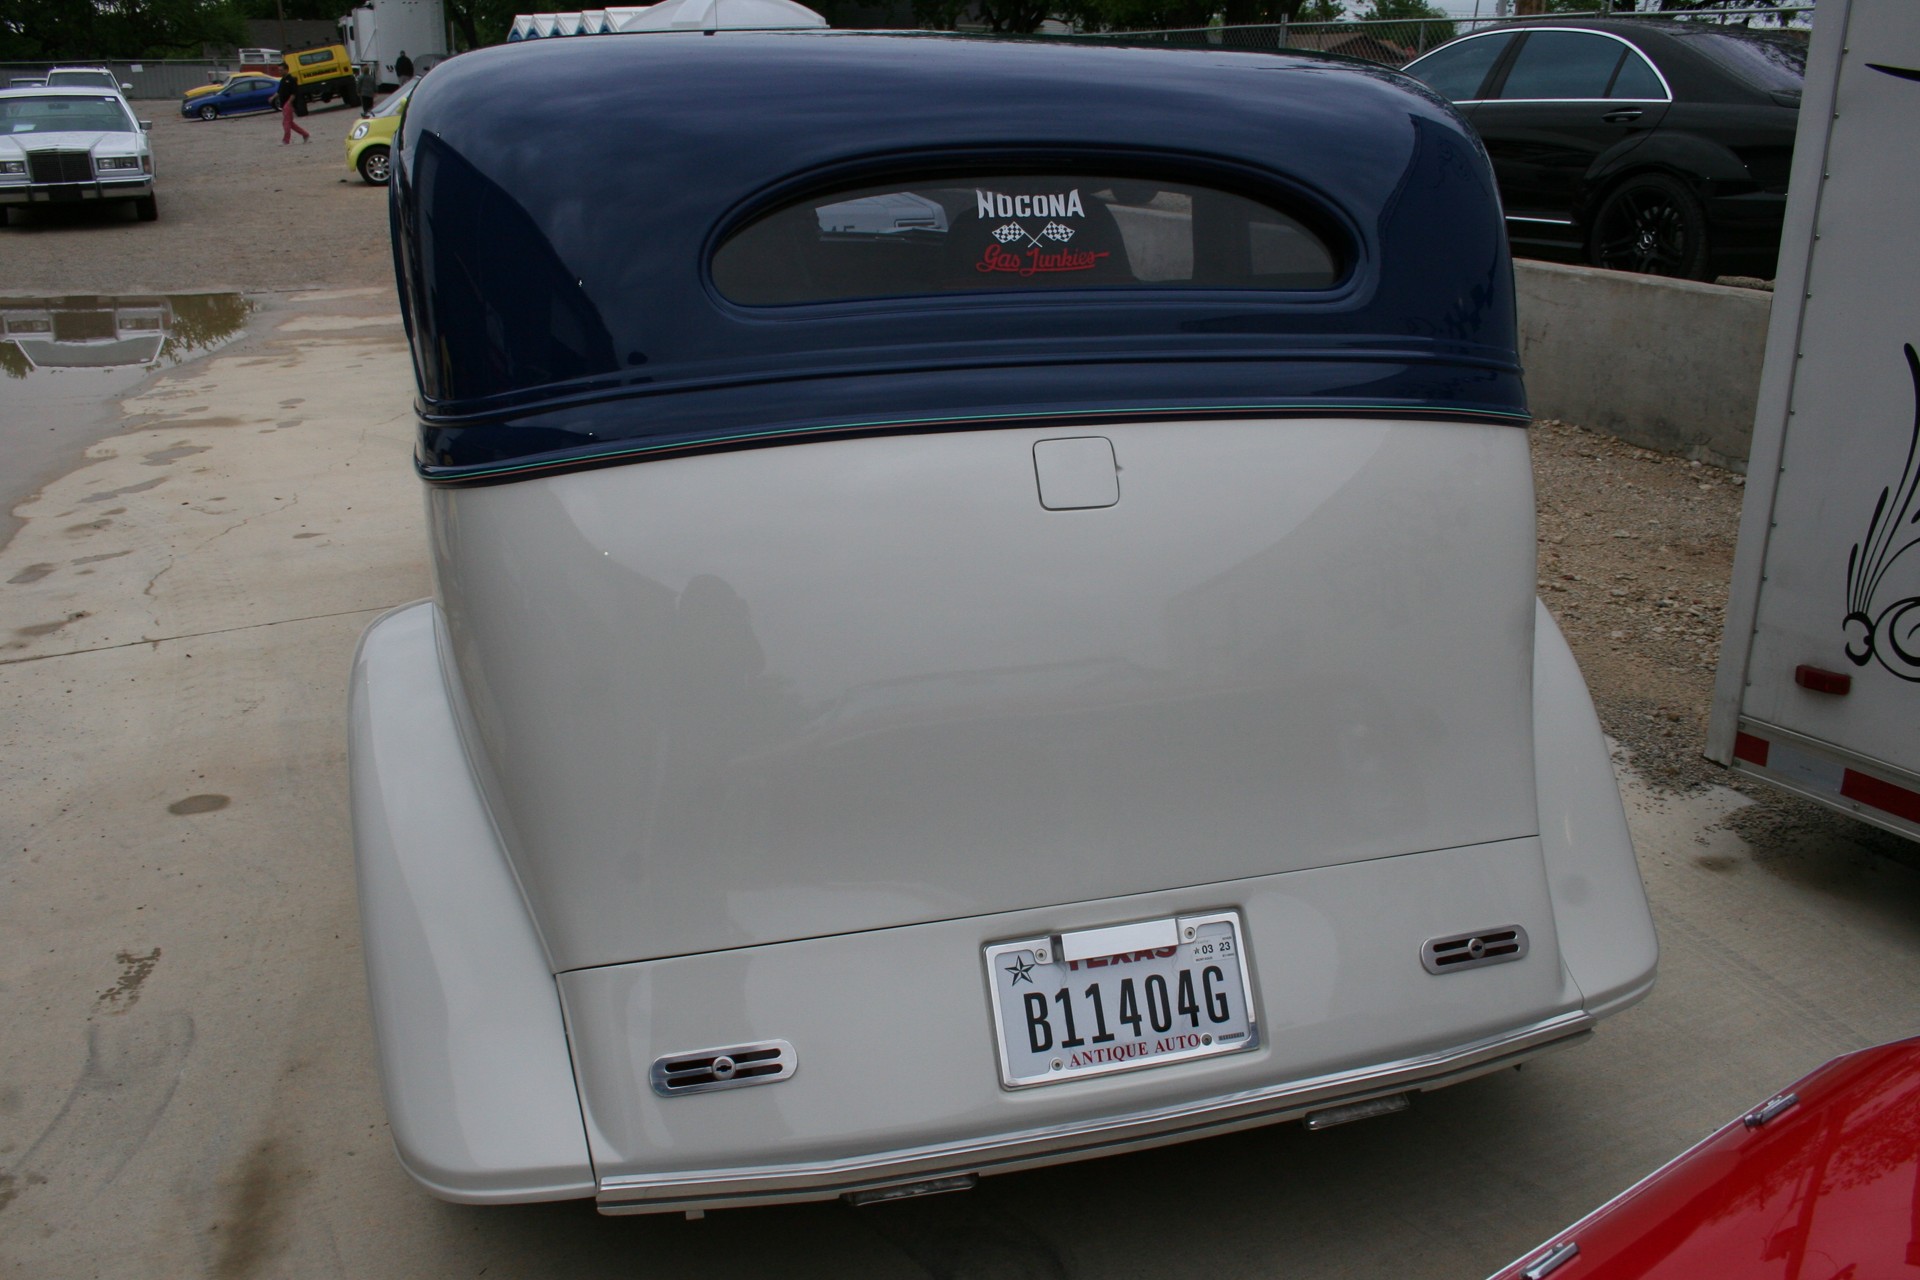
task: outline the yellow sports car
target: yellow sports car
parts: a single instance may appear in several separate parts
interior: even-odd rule
[[[346,161],[349,168],[358,172],[363,181],[371,185],[387,185],[389,178],[389,157],[392,138],[402,119],[407,98],[420,77],[414,77],[401,84],[368,115],[357,120],[348,133],[346,143]]]

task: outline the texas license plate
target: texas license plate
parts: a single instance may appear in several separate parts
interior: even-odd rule
[[[1248,1050],[1258,1045],[1257,1023],[1249,999],[1248,965],[1238,913],[1225,911],[993,944],[985,948],[1003,1085],[1020,1088]]]

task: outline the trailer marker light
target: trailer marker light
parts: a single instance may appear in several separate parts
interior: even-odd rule
[[[1795,684],[1814,692],[1844,697],[1850,690],[1852,676],[1801,663],[1794,671]]]

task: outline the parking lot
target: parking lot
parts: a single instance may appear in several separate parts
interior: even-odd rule
[[[283,146],[278,113],[249,114],[209,122],[182,118],[176,101],[134,102],[139,118],[152,121],[160,219],[153,224],[136,224],[125,210],[39,217],[7,228],[0,240],[0,285],[8,294],[235,292],[371,283],[390,273],[382,190],[366,186],[344,167],[344,138],[359,113],[340,104],[316,104],[302,121],[313,141]]]
[[[1574,1049],[1416,1100],[1408,1113],[1312,1134],[1291,1126],[987,1181],[970,1194],[857,1210],[838,1204],[717,1213],[705,1219],[599,1218],[588,1204],[476,1209],[432,1201],[393,1162],[376,1078],[359,950],[345,776],[345,677],[357,634],[381,611],[429,592],[418,484],[410,470],[412,381],[388,273],[384,195],[347,174],[341,146],[353,112],[320,108],[304,121],[315,140],[282,148],[277,116],[191,123],[153,102],[161,216],[154,225],[95,215],[0,229],[0,279],[8,296],[245,294],[236,327],[153,373],[0,381],[0,442],[29,463],[3,479],[14,519],[0,533],[0,1020],[9,1041],[0,1080],[0,1269],[19,1277],[656,1275],[761,1271],[790,1276],[969,1277],[1480,1277],[1831,1055],[1914,1032],[1920,1001],[1920,882],[1899,841],[1804,806],[1729,789],[1698,755],[1739,506],[1739,478],[1552,423],[1535,431],[1542,590],[1581,657],[1611,735],[1664,955],[1655,994]]]

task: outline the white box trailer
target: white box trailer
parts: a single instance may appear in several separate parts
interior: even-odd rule
[[[403,51],[417,68],[424,69],[423,60],[444,58],[449,51],[443,0],[371,0],[340,20],[344,41],[365,89],[383,92],[397,86],[401,78],[395,71],[394,62]]]
[[[1915,213],[1920,209],[1920,8],[1913,0],[1836,0],[1819,11],[1812,40],[1707,754],[1734,769],[1910,837],[1920,838],[1920,250]]]

